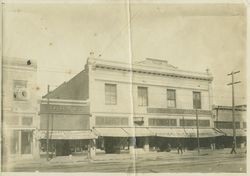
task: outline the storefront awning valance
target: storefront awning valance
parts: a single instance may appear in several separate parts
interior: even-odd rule
[[[161,137],[178,138],[197,138],[197,129],[195,128],[150,128],[148,129],[155,133],[155,135]],[[200,138],[213,137],[220,136],[224,135],[224,134],[212,128],[200,128],[199,131],[199,136]]]
[[[94,128],[94,130],[96,134],[96,135],[106,137],[129,137],[129,134],[122,128],[116,127],[118,128],[114,127],[99,127],[101,128],[97,127],[99,128]]]
[[[236,129],[236,136],[246,136],[247,132],[247,130],[245,129]],[[226,136],[233,136],[233,129],[220,129],[221,132],[222,130],[223,134],[224,132]]]
[[[83,131],[50,131],[49,134],[49,139],[66,140],[73,140],[90,139],[94,139],[98,137],[90,130],[85,130]],[[47,132],[43,130],[38,132],[38,138],[41,139],[47,139]]]
[[[147,129],[148,128],[142,127],[98,127],[94,129],[96,131],[96,135],[106,137],[132,137],[136,136],[137,137],[150,136],[154,136],[154,133]]]
[[[156,135],[151,131],[147,129],[149,128],[141,127],[134,127],[136,128],[130,127],[132,128],[123,128],[129,135],[131,137],[135,136],[138,137],[148,136],[152,136]]]

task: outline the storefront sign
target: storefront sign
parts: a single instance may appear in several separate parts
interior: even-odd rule
[[[46,104],[41,104],[40,110],[40,114],[89,114],[89,106],[84,106],[68,105],[62,105]]]

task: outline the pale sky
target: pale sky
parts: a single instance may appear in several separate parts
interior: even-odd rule
[[[3,55],[7,57],[14,57],[37,60],[38,64],[38,86],[41,87],[41,95],[45,94],[47,85],[50,84],[54,88],[63,82],[68,80],[83,69],[90,51],[94,51],[97,57],[101,53],[101,58],[111,60],[118,60],[124,62],[130,62],[130,51],[132,51],[132,57],[133,61],[143,60],[148,57],[168,60],[169,63],[181,69],[193,71],[200,71],[205,72],[206,68],[210,69],[214,77],[213,85],[214,91],[214,103],[221,105],[231,105],[231,88],[225,85],[232,80],[226,75],[232,71],[242,71],[235,78],[243,83],[236,85],[235,95],[236,99],[236,104],[246,104],[245,94],[246,90],[246,14],[244,5],[234,4],[219,5],[209,4],[204,4],[194,5],[157,3],[151,4],[134,3],[130,4],[130,14],[126,3],[105,3],[51,4],[29,4],[5,3],[3,13]],[[129,15],[131,17],[130,24],[128,22]]]

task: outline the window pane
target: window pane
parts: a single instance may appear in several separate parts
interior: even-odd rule
[[[193,108],[196,109],[201,109],[201,93],[199,92],[193,92]]]
[[[148,92],[146,87],[138,87],[138,105],[141,106],[147,106],[148,104]]]
[[[149,126],[177,126],[177,120],[175,119],[155,119],[149,118]]]
[[[105,84],[105,104],[117,104],[117,92],[116,85],[114,84]]]

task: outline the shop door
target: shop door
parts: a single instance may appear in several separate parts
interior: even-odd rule
[[[32,133],[31,131],[21,131],[21,154],[31,154],[32,150],[32,142],[33,138]]]

